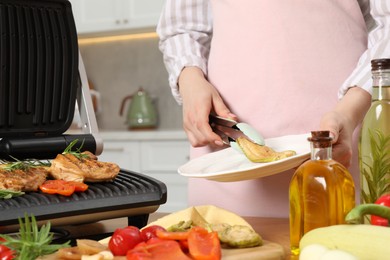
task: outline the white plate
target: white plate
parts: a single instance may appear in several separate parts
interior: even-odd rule
[[[254,179],[276,174],[296,167],[309,158],[310,158],[310,144],[307,139],[311,134],[304,134],[300,135],[291,135],[273,138],[265,139],[265,144],[276,151],[291,150],[295,151],[297,155],[269,163],[256,163],[252,162],[243,154],[230,147],[223,150],[211,153],[194,159],[179,167],[178,172],[183,176],[197,178],[203,178],[223,182],[230,182]]]

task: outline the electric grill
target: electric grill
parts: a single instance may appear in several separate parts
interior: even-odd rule
[[[63,151],[73,141],[77,139],[76,149],[87,150],[99,156],[103,149],[103,142],[99,134],[83,62],[78,50],[77,33],[70,3],[66,0],[0,0],[0,159],[5,160],[25,159],[29,158],[50,160]],[[58,226],[87,223],[113,218],[128,217],[130,224],[142,227],[147,223],[149,214],[156,211],[160,205],[166,202],[167,196],[166,184],[143,174],[122,169],[114,181],[101,183],[89,183],[89,188],[86,192],[76,193],[69,197],[45,194],[40,192],[29,192],[22,196],[0,201],[0,226],[2,230],[13,230],[18,224],[18,218],[23,218],[25,214],[34,215],[40,224],[49,220],[53,226]],[[72,122],[75,111],[77,105],[82,123],[82,134],[73,135],[65,134]]]

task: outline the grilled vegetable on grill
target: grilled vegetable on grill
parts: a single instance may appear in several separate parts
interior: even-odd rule
[[[75,192],[82,192],[87,190],[88,189],[88,185],[84,183],[80,182],[69,181],[61,180],[47,180],[41,185],[39,187],[42,192],[50,194],[58,194],[66,196],[70,196],[71,195]]]

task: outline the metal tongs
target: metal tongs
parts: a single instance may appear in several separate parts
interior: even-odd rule
[[[246,138],[251,141],[260,145],[264,145],[264,139],[257,131],[247,124],[238,122],[234,120],[210,114],[209,117],[209,122],[211,127],[215,133],[219,135],[222,139],[223,143],[230,146],[230,142],[235,142],[237,138],[242,137]]]

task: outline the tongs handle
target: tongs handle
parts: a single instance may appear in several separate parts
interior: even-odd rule
[[[234,120],[226,118],[221,117],[216,115],[210,114],[209,117],[209,121],[211,126],[213,124],[220,125],[228,127],[234,127],[238,122]]]
[[[210,115],[209,118],[209,122],[214,132],[220,136],[224,144],[229,145],[231,141],[235,141],[238,137],[243,136],[247,137],[235,126],[239,123],[238,122],[234,120],[225,118],[218,116],[214,115]]]

